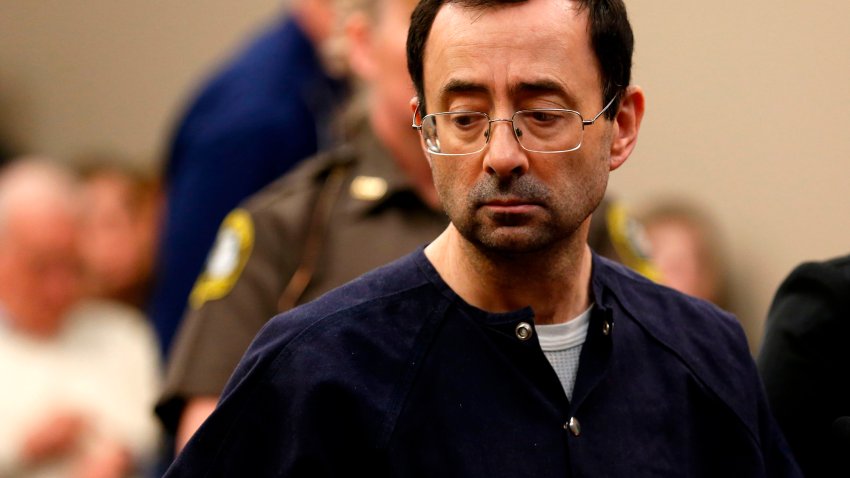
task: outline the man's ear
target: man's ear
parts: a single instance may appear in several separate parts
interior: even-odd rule
[[[409,104],[413,120],[413,124],[419,124],[421,120],[421,115],[418,111],[420,103],[418,96],[415,96],[410,99]]]
[[[645,99],[642,89],[637,86],[628,86],[620,105],[617,115],[614,120],[613,135],[610,153],[610,170],[612,171],[620,167],[627,159],[635,147],[645,108]]]
[[[372,34],[372,24],[368,15],[362,11],[358,11],[351,14],[345,21],[344,27],[346,42],[348,64],[352,72],[358,77],[366,81],[371,81],[378,73],[378,67],[374,58],[374,48]]]
[[[421,110],[419,110],[420,101],[418,97],[415,96],[411,98],[409,103],[410,107],[412,120],[412,124],[421,124]],[[428,150],[425,145],[424,141],[421,134],[417,131],[419,138],[420,146],[430,165],[431,161],[431,156]]]

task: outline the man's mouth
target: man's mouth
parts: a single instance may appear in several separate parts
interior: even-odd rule
[[[494,199],[483,202],[481,207],[495,214],[527,214],[540,207],[541,207],[540,203],[526,199]]]

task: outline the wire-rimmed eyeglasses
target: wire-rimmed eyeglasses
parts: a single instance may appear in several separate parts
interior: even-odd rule
[[[520,146],[526,151],[538,153],[562,153],[574,151],[581,147],[585,127],[593,125],[602,114],[613,104],[618,96],[614,96],[598,114],[586,121],[578,111],[552,108],[519,110],[509,119],[496,118],[492,119],[487,113],[474,111],[457,111],[428,114],[422,118],[420,124],[416,125],[416,118],[419,113],[418,106],[414,113],[412,127],[420,132],[428,151],[435,155],[456,156],[475,154],[484,150],[489,142],[492,134],[492,124],[496,122],[509,122]]]

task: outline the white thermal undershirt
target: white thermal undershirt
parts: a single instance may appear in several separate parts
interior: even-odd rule
[[[590,315],[593,305],[578,316],[564,323],[551,325],[536,325],[539,342],[543,351],[556,373],[563,387],[568,399],[572,400],[572,396],[576,378],[581,350],[586,338],[589,324]]]

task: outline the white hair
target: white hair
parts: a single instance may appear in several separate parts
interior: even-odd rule
[[[4,235],[9,216],[17,211],[37,207],[62,209],[70,215],[78,214],[79,198],[78,182],[71,170],[51,159],[40,156],[28,156],[15,159],[0,172],[0,235]]]

